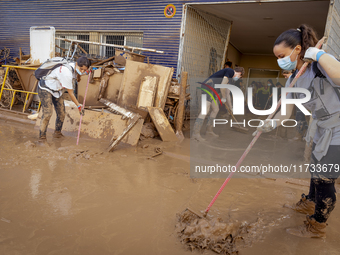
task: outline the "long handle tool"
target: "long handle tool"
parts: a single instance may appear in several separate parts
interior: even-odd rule
[[[255,136],[235,166],[235,171],[230,173],[229,175],[220,188],[206,209],[203,215],[205,217],[216,200],[233,175],[237,170],[251,149],[255,143],[262,133],[261,131],[257,131],[256,135]],[[291,83],[289,87],[293,87],[294,86],[298,79],[306,69],[309,64],[309,62],[305,62]],[[281,99],[280,99],[276,108],[276,110],[266,119],[272,119],[281,104]],[[317,44],[315,47],[320,49],[326,37],[323,37]]]

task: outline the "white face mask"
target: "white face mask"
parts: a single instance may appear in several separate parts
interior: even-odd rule
[[[278,59],[277,61],[280,68],[284,70],[294,70],[296,68],[297,64],[297,57],[296,59],[293,63],[290,58],[290,57],[294,51],[297,46],[292,50],[292,51],[290,55],[285,57],[281,59]]]
[[[76,67],[76,71],[79,75],[83,75],[83,73],[81,73],[81,71],[77,68]]]

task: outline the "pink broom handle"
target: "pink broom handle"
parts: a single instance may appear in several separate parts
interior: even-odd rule
[[[253,146],[259,137],[262,133],[262,131],[257,131],[257,133],[235,166],[234,171],[230,173],[208,206],[204,213],[204,216],[206,216],[208,212],[216,200],[227,184],[239,167]],[[295,84],[297,80],[302,74],[308,66],[309,62],[305,62],[291,83],[289,87],[293,87]],[[276,108],[276,110],[266,119],[272,119],[276,111],[277,111],[281,104],[281,99],[280,99]],[[323,37],[317,44],[315,47],[320,49],[326,37]]]
[[[88,79],[86,88],[84,97],[83,102],[83,110],[85,107],[85,103],[88,89],[89,83],[90,78],[91,74],[92,71],[90,71],[88,75]],[[77,141],[76,145],[78,145],[80,136],[81,126],[82,119],[83,115],[80,115],[80,119],[78,132]]]

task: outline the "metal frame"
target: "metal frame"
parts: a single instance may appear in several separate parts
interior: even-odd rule
[[[185,31],[186,25],[187,11],[188,7],[193,6],[191,5],[210,4],[215,4],[236,3],[240,3],[231,1],[229,2],[215,2],[211,3],[207,2],[203,3],[187,3],[183,4],[182,18],[181,22],[180,41],[178,55],[177,67],[176,78],[178,79],[182,70],[182,60],[184,48],[183,49],[185,38]],[[226,41],[225,49],[224,50],[221,64],[221,68],[223,68],[225,62],[228,45],[230,41],[230,35],[232,27],[233,21],[228,21],[232,23],[231,24]],[[248,1],[251,2],[258,2],[256,1]],[[211,13],[206,12],[206,13],[211,14]]]
[[[19,66],[5,65],[1,65],[4,67],[6,67],[6,70],[0,93],[0,101],[3,93],[3,90],[13,91],[12,102],[11,100],[10,110],[12,110],[13,102],[14,104],[15,93],[18,92],[23,93],[27,93],[23,109],[23,113],[25,112],[26,104],[28,100],[29,95],[38,95],[38,93],[21,90],[11,89],[4,88],[5,84],[8,74],[10,68],[24,69],[31,70],[37,70],[38,68],[29,67]],[[40,100],[39,102],[38,111],[39,111],[41,104]]]

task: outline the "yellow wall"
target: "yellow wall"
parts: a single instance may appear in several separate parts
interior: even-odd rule
[[[247,77],[248,75],[249,68],[268,69],[273,70],[277,70],[281,71],[277,63],[277,59],[273,54],[273,56],[253,55],[242,55],[240,66],[241,66],[245,68],[245,73],[244,77]]]
[[[235,64],[240,66],[241,59],[242,55],[234,46],[229,43],[227,51],[227,58],[225,58],[233,63],[233,69],[235,66]]]
[[[264,69],[277,70],[281,71],[277,63],[277,58],[273,55],[274,56],[254,55],[247,55],[243,54],[236,49],[233,45],[229,44],[228,46],[227,55],[227,59],[231,61],[233,64],[233,68],[237,65],[244,67],[245,71],[245,73],[244,77],[248,77],[248,72],[250,67],[251,68]],[[280,77],[283,77],[281,73],[280,72]]]

